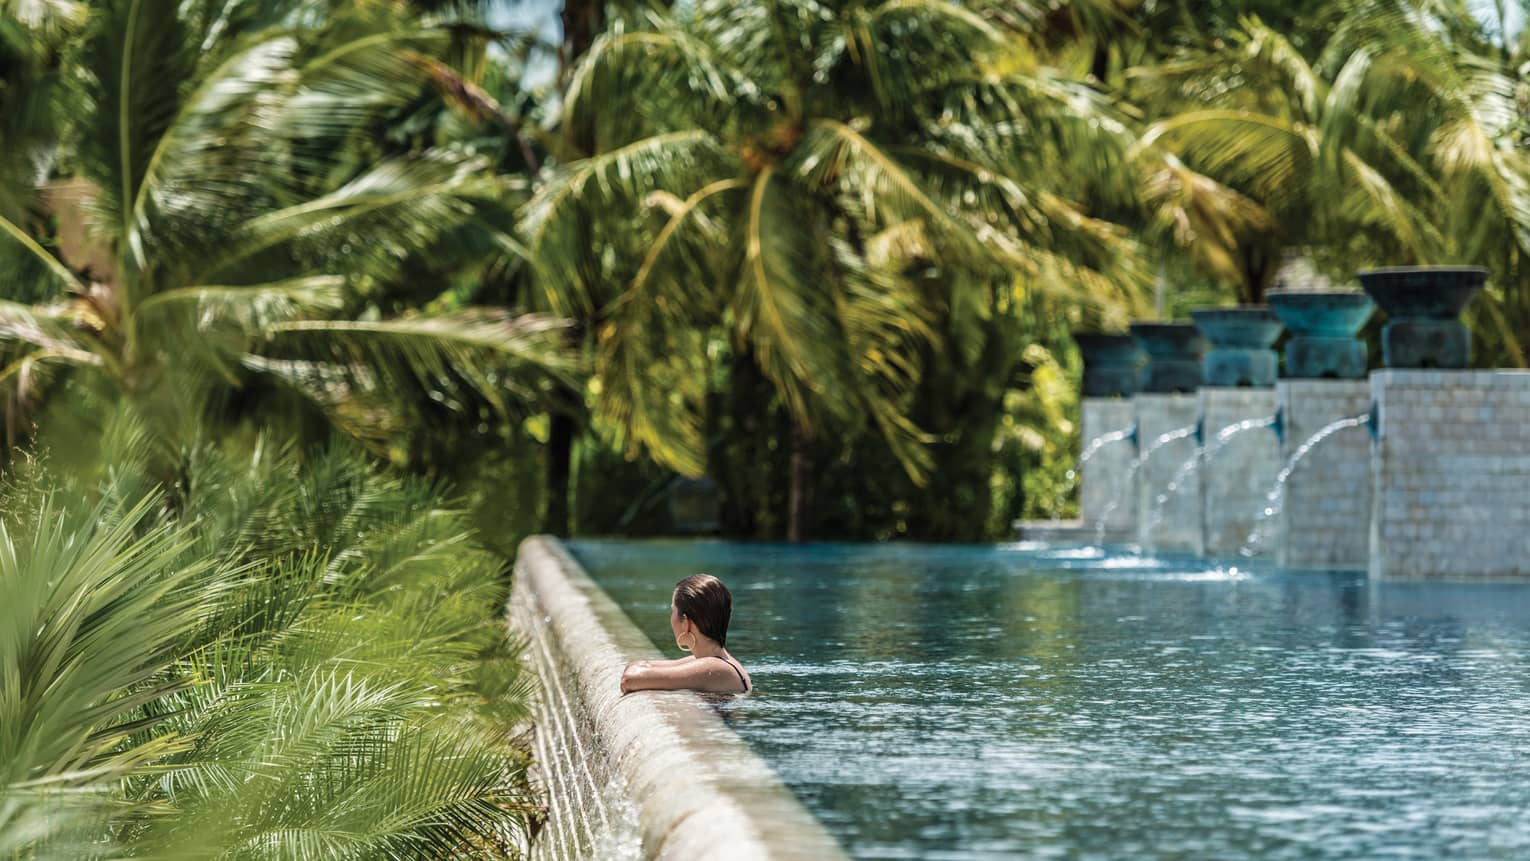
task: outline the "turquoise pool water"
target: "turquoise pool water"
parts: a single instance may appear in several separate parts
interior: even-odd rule
[[[683,575],[705,570],[727,581],[736,600],[730,646],[752,671],[757,693],[724,707],[730,722],[856,858],[1530,858],[1530,586],[1367,582],[1362,574],[1250,570],[1029,546],[816,545],[805,547],[699,542],[575,541],[570,546],[596,579],[666,653],[677,656],[667,625],[668,589]]]

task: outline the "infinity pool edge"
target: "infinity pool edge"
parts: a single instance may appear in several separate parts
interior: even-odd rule
[[[618,848],[636,838],[642,858],[843,859],[847,856],[820,823],[702,697],[691,692],[646,692],[622,696],[619,677],[628,661],[662,657],[652,643],[588,575],[559,539],[532,535],[519,545],[508,612],[513,635],[526,640],[526,659],[543,684],[534,726],[543,784],[549,796],[550,820],[532,850],[535,858],[586,857],[606,846],[606,855],[624,855]]]

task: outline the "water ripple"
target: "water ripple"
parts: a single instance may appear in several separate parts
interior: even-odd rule
[[[735,591],[735,620],[728,642],[752,669],[757,693],[724,706],[729,723],[767,759],[855,857],[932,859],[1193,857],[1212,858],[1530,858],[1530,626],[1530,586],[1370,583],[1355,574],[1317,574],[1105,555],[1057,555],[1042,547],[827,546],[802,548],[704,543],[578,542],[574,547],[598,579],[656,641],[667,647],[667,590],[679,576],[701,569],[720,575]]]

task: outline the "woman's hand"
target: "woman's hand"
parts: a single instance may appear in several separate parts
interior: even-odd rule
[[[636,661],[627,665],[622,674],[620,685],[622,693],[625,694],[644,689],[640,684],[651,661]]]

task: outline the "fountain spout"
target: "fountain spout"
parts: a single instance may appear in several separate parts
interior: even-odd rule
[[[1274,433],[1278,442],[1283,444],[1285,440],[1286,421],[1284,404],[1277,408],[1268,425]]]
[[[1269,538],[1265,529],[1283,510],[1286,484],[1297,466],[1314,448],[1339,431],[1361,425],[1368,425],[1374,434],[1374,413],[1367,413],[1331,422],[1305,440],[1288,458],[1264,498],[1264,506],[1258,517],[1253,529],[1239,551],[1241,557],[1252,557]]]

